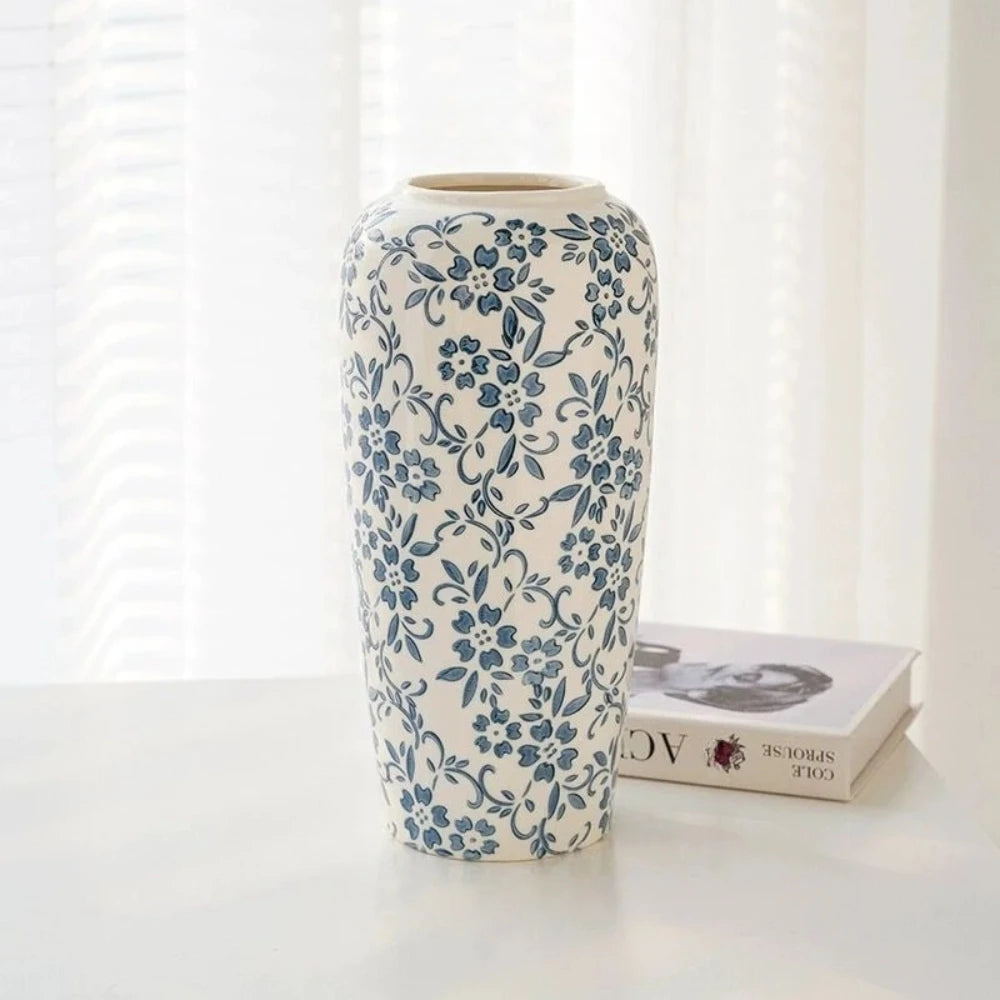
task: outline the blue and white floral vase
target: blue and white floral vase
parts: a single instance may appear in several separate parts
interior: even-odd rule
[[[365,210],[348,239],[342,272],[343,414],[367,688],[377,764],[394,837],[431,855],[472,860],[520,860],[568,852],[596,843],[609,828],[635,632],[648,496],[657,331],[657,272],[648,233],[634,212],[593,180],[545,175],[485,174],[416,177]]]

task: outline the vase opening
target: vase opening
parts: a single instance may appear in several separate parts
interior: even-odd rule
[[[603,186],[590,178],[557,174],[489,172],[485,173],[457,173],[420,175],[408,179],[404,185],[407,191],[417,196],[453,199],[481,199],[485,196],[492,200],[520,199],[543,200],[597,196],[603,194]]]

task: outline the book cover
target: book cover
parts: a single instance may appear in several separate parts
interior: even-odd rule
[[[901,734],[912,713],[910,698],[910,668],[918,653],[912,649],[871,643],[639,623],[629,707],[620,756],[620,775],[843,800],[851,799],[864,777],[866,767],[886,740]]]

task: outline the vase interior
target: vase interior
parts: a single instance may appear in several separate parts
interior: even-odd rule
[[[488,194],[541,196],[562,193],[590,193],[601,187],[589,178],[558,174],[489,172],[485,173],[455,173],[422,175],[410,178],[405,185],[417,194],[477,195]]]

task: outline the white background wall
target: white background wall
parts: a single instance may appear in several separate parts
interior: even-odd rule
[[[995,629],[1000,625],[1000,41],[1000,6],[987,0],[952,3],[948,89],[940,318],[936,371],[934,457],[927,664],[926,708],[919,730],[919,743],[950,783],[1000,837],[1000,650]]]

